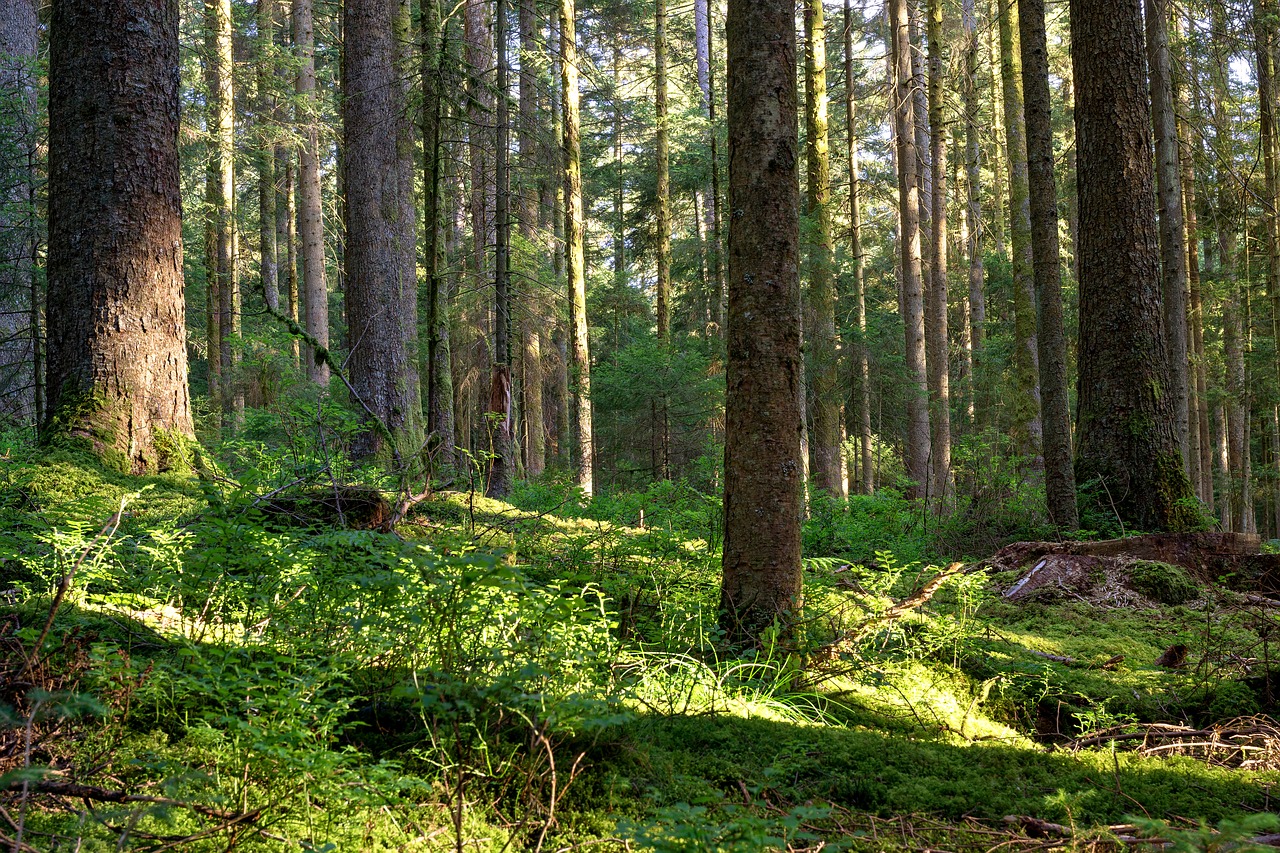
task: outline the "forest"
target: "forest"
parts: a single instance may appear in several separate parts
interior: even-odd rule
[[[1276,0],[635,0],[0,0],[0,850],[28,851],[658,851],[1256,851],[1280,848],[1280,653],[1280,334],[1280,2]]]

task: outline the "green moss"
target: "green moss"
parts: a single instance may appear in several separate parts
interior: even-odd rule
[[[1151,561],[1138,561],[1130,568],[1129,577],[1133,589],[1149,598],[1164,604],[1173,605],[1183,604],[1197,597],[1200,593],[1199,585],[1187,574],[1186,570],[1179,566]]]

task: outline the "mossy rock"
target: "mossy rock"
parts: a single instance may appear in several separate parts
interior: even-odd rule
[[[1132,589],[1153,600],[1171,606],[1181,605],[1198,597],[1200,593],[1199,586],[1182,567],[1166,563],[1151,561],[1136,561],[1129,570],[1129,584]]]

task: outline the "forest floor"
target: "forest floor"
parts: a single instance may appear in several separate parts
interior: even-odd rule
[[[327,482],[292,456],[247,441],[229,450],[218,471],[137,479],[114,474],[69,450],[38,451],[11,436],[0,447],[0,845],[6,850],[987,850],[1254,849],[1279,828],[1280,728],[1272,719],[1280,686],[1280,608],[1160,562],[1119,559],[1008,594],[1026,574],[1023,566],[964,563],[918,608],[897,607],[938,575],[927,554],[962,560],[990,555],[956,552],[906,503],[891,497],[815,502],[806,529],[805,624],[795,644],[728,654],[717,636],[719,498],[671,482],[582,504],[554,481],[522,486],[509,504],[468,491],[444,491],[419,504],[394,533],[353,529],[309,511],[299,484]]]

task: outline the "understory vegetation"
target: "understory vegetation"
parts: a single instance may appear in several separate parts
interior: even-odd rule
[[[717,632],[721,497],[676,481],[585,500],[555,474],[519,485],[510,503],[485,499],[467,474],[413,506],[393,532],[325,500],[337,490],[383,488],[398,507],[396,485],[342,460],[343,423],[302,412],[255,416],[236,440],[192,461],[197,474],[126,478],[70,447],[37,448],[20,432],[0,435],[0,843],[7,850],[846,850],[1131,849],[1147,843],[1185,850],[1250,849],[1250,839],[1275,831],[1280,729],[1272,720],[1280,676],[1274,653],[1280,609],[1157,563],[1133,563],[1124,579],[1100,578],[1097,595],[1058,585],[1014,601],[1004,596],[1019,574],[987,570],[980,560],[1010,540],[1046,538],[1033,489],[963,497],[939,517],[891,494],[840,501],[814,495],[805,529],[805,623],[796,641],[730,650]],[[1181,645],[1183,659],[1165,667],[1155,661]]]

